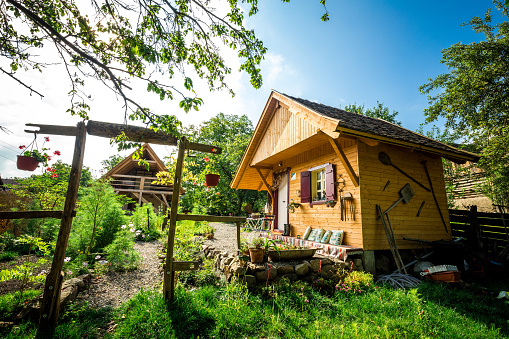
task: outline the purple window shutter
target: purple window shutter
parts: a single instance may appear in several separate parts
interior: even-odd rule
[[[311,172],[309,171],[303,171],[305,172],[301,172],[301,203],[310,203],[311,201]]]
[[[336,199],[335,178],[335,166],[334,164],[330,164],[325,167],[326,194],[326,199],[329,200],[334,200]]]

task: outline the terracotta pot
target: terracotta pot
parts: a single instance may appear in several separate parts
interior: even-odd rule
[[[28,156],[17,156],[17,168],[21,170],[32,171],[33,171],[38,167],[39,163],[35,158]]]
[[[250,248],[249,251],[252,264],[253,263],[262,263],[264,258],[264,249],[260,248]]]
[[[209,186],[213,186],[211,187],[217,186],[220,176],[221,175],[215,174],[207,174],[205,175],[206,185]]]

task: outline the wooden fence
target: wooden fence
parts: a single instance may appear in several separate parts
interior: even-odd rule
[[[459,210],[449,209],[452,233],[453,238],[464,237],[469,245],[473,247],[482,247],[488,250],[498,252],[509,244],[509,214],[477,212],[477,206],[473,206],[468,210]]]

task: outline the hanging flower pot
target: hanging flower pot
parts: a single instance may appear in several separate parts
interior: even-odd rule
[[[33,171],[38,167],[39,163],[39,162],[36,158],[29,156],[22,156],[18,155],[17,158],[17,168],[21,170],[29,171]]]
[[[210,186],[212,187],[217,186],[219,181],[220,175],[216,174],[206,174],[205,177],[206,185],[210,187]]]

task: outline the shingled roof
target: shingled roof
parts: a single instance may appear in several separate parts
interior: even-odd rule
[[[339,120],[337,131],[355,135],[355,132],[359,132],[383,137],[433,148],[463,156],[467,154],[472,157],[475,161],[479,160],[480,156],[442,143],[381,119],[369,117],[359,114],[346,111],[340,109],[299,98],[296,98],[285,94],[281,94],[292,100],[321,115]]]

